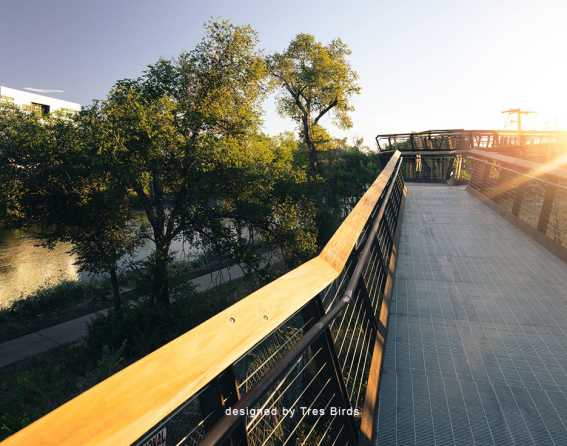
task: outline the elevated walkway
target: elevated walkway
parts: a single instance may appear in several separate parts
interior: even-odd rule
[[[379,404],[377,445],[567,445],[567,265],[461,187],[410,184],[401,230],[398,263],[395,277]]]
[[[380,173],[318,255],[6,439],[5,446],[52,445],[225,445],[435,445],[567,445],[567,172],[558,168],[561,161],[539,164],[502,155],[472,151],[465,153],[435,153],[431,159],[391,152]],[[470,192],[462,186],[404,184],[406,180],[468,182]]]

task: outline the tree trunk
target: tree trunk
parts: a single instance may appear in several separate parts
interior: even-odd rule
[[[122,305],[118,277],[116,263],[110,269],[109,274],[110,272],[111,286],[112,284],[113,301],[114,309],[117,314],[122,314]]]
[[[310,169],[313,177],[318,171],[318,160],[316,148],[311,138],[308,138],[307,143],[309,151],[309,161]]]
[[[307,118],[303,118],[303,133],[305,142],[307,146],[309,158],[309,172],[311,177],[314,177],[318,171],[318,160],[316,148],[311,136],[311,127]]]
[[[153,287],[152,292],[153,300],[161,305],[164,309],[168,309],[170,304],[169,297],[168,270],[169,256],[168,257],[169,248],[169,244],[156,245],[153,276]]]

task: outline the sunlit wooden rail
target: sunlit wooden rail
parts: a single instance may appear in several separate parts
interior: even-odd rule
[[[234,305],[75,398],[7,439],[5,445],[54,445],[197,444],[202,441],[218,445],[228,439],[233,444],[282,444],[288,439],[325,444],[352,444],[373,439],[382,355],[387,326],[389,301],[396,258],[396,240],[405,194],[400,153],[394,152],[382,172],[359,201],[318,256],[251,294]],[[326,415],[307,413],[285,414],[282,409],[327,408]],[[229,407],[242,408],[247,415],[235,417],[224,412]]]

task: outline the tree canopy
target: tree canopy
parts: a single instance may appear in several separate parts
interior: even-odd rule
[[[223,189],[223,184],[216,183],[215,167],[227,157],[226,151],[238,151],[256,131],[261,121],[260,101],[263,95],[264,65],[257,48],[257,36],[250,27],[233,25],[227,22],[210,22],[206,27],[206,35],[193,50],[183,53],[174,61],[161,60],[147,69],[140,78],[118,81],[101,107],[102,122],[106,139],[100,153],[116,181],[135,193],[135,198],[146,214],[150,229],[146,236],[156,244],[153,259],[153,297],[166,305],[169,301],[167,270],[172,240],[181,235],[193,239],[203,228],[214,224],[213,220],[221,216],[212,209],[218,201],[216,194]]]
[[[340,128],[350,128],[352,124],[349,114],[353,109],[351,97],[361,91],[357,81],[358,75],[351,67],[346,58],[352,53],[342,40],[336,39],[327,45],[318,42],[313,35],[301,33],[294,38],[285,51],[267,57],[267,65],[273,84],[279,89],[278,105],[280,113],[293,119],[298,125],[302,136],[309,152],[310,168],[313,174],[317,169],[317,137],[315,133],[323,117],[331,111],[335,124]]]
[[[258,36],[251,27],[234,25],[226,21],[211,21],[205,25],[205,35],[194,48],[171,60],[158,60],[136,78],[118,80],[105,98],[92,104],[73,117],[39,117],[0,103],[0,176],[4,186],[0,192],[0,217],[6,225],[23,226],[35,232],[47,246],[64,240],[72,244],[80,269],[110,274],[116,309],[121,308],[117,269],[122,260],[148,239],[155,245],[154,253],[145,261],[151,276],[151,301],[166,309],[170,303],[169,274],[173,241],[179,238],[229,256],[255,275],[270,275],[264,252],[275,253],[290,268],[312,256],[329,236],[353,201],[375,176],[377,165],[372,158],[355,149],[345,150],[346,141],[333,138],[322,125],[321,119],[330,113],[340,127],[350,127],[351,96],[360,91],[356,75],[346,59],[351,52],[339,38],[324,46],[309,34],[299,34],[284,52],[264,58],[258,48]],[[274,137],[262,134],[262,102],[272,85],[279,89],[278,110],[298,123],[300,141],[291,132]],[[134,223],[134,214],[144,213],[145,224]]]

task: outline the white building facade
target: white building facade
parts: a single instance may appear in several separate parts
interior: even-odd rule
[[[28,110],[44,116],[57,111],[65,113],[77,113],[81,108],[80,104],[59,99],[26,91],[11,88],[0,85],[0,101],[4,101],[18,106],[25,110]]]

